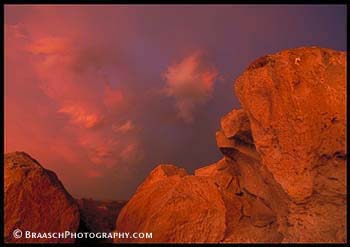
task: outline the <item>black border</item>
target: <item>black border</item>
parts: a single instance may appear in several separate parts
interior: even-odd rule
[[[74,5],[78,4],[105,5],[121,5],[125,4],[130,5],[134,4],[141,5],[164,5],[164,2],[158,0],[149,2],[140,0],[134,1],[90,0],[85,0],[77,2],[66,0],[55,0],[57,1],[39,0],[5,0],[2,4],[1,12],[2,16],[1,20],[2,24],[2,37],[1,41],[4,49],[2,55],[4,65],[5,53],[4,38],[5,32],[4,28],[5,20],[5,5],[46,5],[65,4]],[[211,246],[220,244],[224,245],[247,246],[253,245],[266,246],[277,246],[281,245],[298,246],[308,246],[312,245],[329,246],[350,246],[349,241],[350,229],[349,224],[350,220],[348,203],[350,198],[349,184],[347,182],[347,202],[346,206],[347,212],[347,219],[346,223],[347,227],[347,232],[346,243],[273,243],[240,243],[236,244],[230,243],[206,244],[198,243],[187,244],[181,243],[148,243],[150,244],[142,243],[125,243],[121,245],[153,245],[157,246],[168,245],[196,245]],[[252,4],[263,5],[270,4],[281,5],[281,2],[271,1],[264,1],[264,2],[256,0],[237,1],[234,3],[227,3],[227,1],[216,1],[216,2],[205,0],[199,2],[194,0],[190,1],[169,1],[165,4],[184,5],[217,5]],[[346,13],[347,19],[346,25],[347,37],[347,45],[349,42],[349,14],[350,7],[347,1],[331,0],[311,0],[307,1],[285,0],[282,4],[304,5],[308,4],[327,5],[346,5],[347,9]],[[13,243],[4,243],[4,231],[1,229],[0,234],[2,246],[43,246],[62,245],[51,243],[35,244]],[[2,147],[2,166],[0,179],[0,183],[4,184],[4,145],[4,114],[3,112],[1,124],[3,136],[1,143]],[[111,246],[120,245],[120,243],[116,244],[112,243],[93,244],[81,243],[83,244],[75,243],[73,244],[61,244],[65,246]],[[5,70],[3,65],[1,72],[3,80],[2,87],[0,87],[3,99],[1,102],[1,107],[4,113],[5,99],[4,95],[5,79],[4,74]],[[0,214],[2,226],[4,226],[4,186],[0,189],[1,197],[2,213]],[[346,123],[347,127],[346,132],[347,139],[346,144],[347,149],[346,158],[346,164],[348,169],[349,151],[348,139],[349,135],[348,122],[348,117]],[[347,71],[349,71],[350,66],[349,61],[350,56],[348,46],[346,47],[347,64]],[[349,102],[346,97],[346,116],[349,116]],[[347,95],[349,95],[348,87],[349,81],[348,73],[347,74]],[[347,181],[350,181],[350,173],[347,168]]]

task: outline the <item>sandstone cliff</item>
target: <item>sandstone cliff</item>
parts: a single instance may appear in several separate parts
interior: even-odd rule
[[[216,134],[217,144],[224,157],[216,163],[196,170],[195,175],[189,175],[185,170],[172,165],[160,165],[156,167],[119,214],[116,224],[116,232],[153,232],[153,239],[120,239],[116,241],[123,242],[345,242],[346,194],[345,108],[346,92],[346,53],[315,47],[287,50],[260,58],[252,63],[235,82],[235,92],[241,103],[243,109],[235,109],[221,119],[221,129]]]
[[[4,217],[5,227],[4,232],[5,242],[23,242],[27,243],[46,242],[56,243],[63,242],[74,242],[74,239],[64,238],[54,238],[26,239],[23,235],[20,239],[13,236],[13,230],[20,229],[24,233],[24,231],[38,232],[62,232],[67,231],[76,232],[79,226],[80,219],[78,206],[75,201],[68,193],[57,177],[55,173],[42,167],[38,162],[25,153],[21,152],[10,153],[5,155],[4,166]]]

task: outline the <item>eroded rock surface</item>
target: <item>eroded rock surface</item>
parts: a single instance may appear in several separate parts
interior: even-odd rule
[[[117,230],[120,232],[151,232],[153,239],[137,239],[142,242],[218,242],[224,237],[225,227],[225,206],[214,180],[201,177],[190,176],[183,174],[183,170],[169,165],[160,165],[151,172],[151,174],[163,174],[166,176],[156,177],[150,176],[147,180],[147,182],[139,187],[136,193],[122,210],[117,221]],[[130,242],[130,239],[119,239],[120,242]],[[167,173],[170,167],[173,173]]]
[[[276,180],[290,196],[297,200],[303,200],[313,193],[316,172],[314,167],[318,165],[320,157],[339,155],[345,157],[345,103],[346,91],[345,86],[346,80],[345,53],[321,48],[298,48],[263,57],[254,62],[235,82],[235,91],[249,119],[255,144],[263,162],[273,174]]]
[[[221,119],[221,129],[216,134],[217,144],[224,157],[216,163],[197,169],[194,175],[189,175],[183,169],[170,165],[157,167],[140,187],[131,199],[122,210],[117,220],[116,231],[143,232],[153,232],[153,239],[124,239],[125,242],[345,242],[346,193],[345,112],[345,80],[346,64],[345,53],[316,47],[287,50],[260,58],[251,64],[247,69],[235,82],[235,90],[243,109],[235,109]]]
[[[345,233],[346,187],[345,177],[346,171],[345,152],[346,106],[346,53],[323,48],[311,47],[283,51],[274,55],[266,56],[255,61],[236,81],[235,90],[244,110],[247,114],[250,122],[255,145],[260,155],[263,164],[271,173],[276,182],[280,184],[291,200],[289,207],[288,226],[284,241],[321,242],[343,242]]]
[[[5,154],[4,165],[4,189],[5,193],[4,202],[5,228],[4,232],[5,238],[5,242],[24,242],[28,243],[45,242],[55,243],[62,242],[74,242],[74,239],[64,238],[40,238],[34,239],[18,238],[14,238],[13,233],[14,229],[20,229],[24,235],[24,231],[29,231],[37,233],[50,232],[62,232],[67,231],[76,232],[79,226],[80,219],[78,206],[73,198],[68,193],[54,172],[43,168],[39,163],[24,152],[16,152]]]

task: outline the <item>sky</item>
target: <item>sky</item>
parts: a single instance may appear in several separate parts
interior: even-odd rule
[[[137,187],[158,164],[172,164],[185,168],[190,174],[196,169],[218,161],[222,156],[216,145],[215,131],[219,129],[221,117],[240,105],[233,91],[234,81],[252,61],[259,57],[286,49],[304,46],[318,46],[346,51],[346,6],[309,5],[245,5],[173,5],[156,6],[132,5],[5,5],[5,152],[24,151],[40,162],[45,168],[55,171],[67,190],[74,196],[98,199],[126,200],[134,193]]]

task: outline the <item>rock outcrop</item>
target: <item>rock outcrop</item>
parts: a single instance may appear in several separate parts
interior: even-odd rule
[[[205,178],[190,176],[184,173],[184,170],[171,165],[160,165],[153,170],[150,177],[138,189],[136,194],[122,210],[118,217],[117,226],[118,232],[152,232],[152,239],[139,239],[144,241],[157,242],[218,242],[223,238],[225,229],[225,205],[217,188],[213,181]],[[120,242],[130,242],[130,239],[119,239]],[[160,177],[151,176],[158,173]]]
[[[172,165],[161,165],[154,169],[150,175],[122,210],[116,222],[116,232],[152,232],[153,239],[118,239],[117,242],[286,242],[345,242],[346,218],[346,165],[345,136],[346,62],[345,53],[316,47],[287,50],[260,58],[251,64],[247,69],[235,82],[235,90],[243,109],[235,109],[221,119],[221,129],[216,134],[217,144],[224,157],[216,163],[196,170],[194,175],[189,175],[182,169]]]
[[[345,180],[346,168],[345,134],[346,126],[346,56],[344,52],[339,52],[328,49],[312,47],[284,51],[274,55],[262,57],[256,61],[236,80],[235,91],[250,122],[256,148],[261,157],[262,163],[271,173],[276,182],[281,186],[290,199],[288,207],[289,213],[287,217],[288,229],[284,233],[284,241],[321,242],[335,241],[340,242],[345,241],[345,228],[346,184]]]
[[[24,238],[25,231],[30,231],[35,233],[54,232],[62,232],[67,231],[76,232],[79,226],[80,219],[78,206],[75,201],[68,193],[54,172],[43,168],[39,163],[24,152],[16,152],[14,153],[5,154],[4,163],[4,189],[5,193],[4,200],[4,208],[5,224],[4,235],[6,243],[17,242],[33,243],[42,242],[58,243],[61,242],[74,242],[74,239],[68,238]],[[21,238],[14,238],[13,231],[19,228],[23,234]]]

